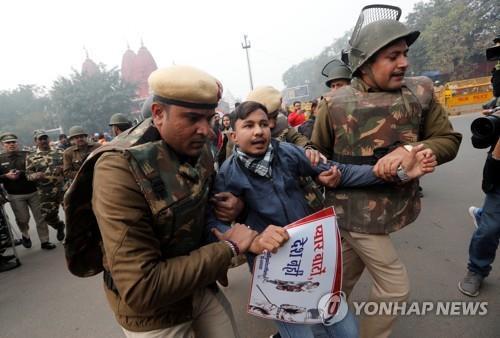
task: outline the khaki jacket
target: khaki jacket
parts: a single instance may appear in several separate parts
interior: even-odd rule
[[[104,252],[103,263],[105,270],[110,272],[117,290],[116,293],[105,286],[106,295],[119,324],[128,330],[141,332],[169,327],[192,319],[192,295],[195,290],[209,286],[226,273],[231,261],[231,249],[224,243],[213,243],[192,251],[188,256],[181,256],[164,259],[161,254],[160,241],[154,231],[152,215],[147,202],[129,168],[129,163],[124,154],[119,152],[109,152],[103,154],[96,163],[94,172],[92,206],[98,222],[102,238]]]
[[[76,146],[72,146],[66,149],[63,154],[63,169],[64,177],[69,180],[73,180],[75,178],[76,174],[89,154],[94,150],[102,145],[97,143],[92,143],[83,148],[79,148]]]

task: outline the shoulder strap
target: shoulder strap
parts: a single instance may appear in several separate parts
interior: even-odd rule
[[[431,79],[424,76],[417,77],[411,77],[405,79],[405,87],[416,97],[418,101],[421,105],[423,110],[428,110],[432,101],[434,93],[434,87]]]
[[[134,147],[127,150],[130,168],[134,177],[145,197],[150,207],[153,214],[156,214],[167,207],[174,202],[171,195],[170,197],[160,174],[160,169],[156,160],[158,158],[161,141],[157,141]]]

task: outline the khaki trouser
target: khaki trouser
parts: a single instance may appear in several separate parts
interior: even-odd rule
[[[388,301],[392,302],[407,301],[409,294],[409,281],[406,269],[404,265],[400,260],[389,235],[374,235],[349,232],[342,230],[341,232],[343,239],[343,290],[349,296],[352,290],[359,279],[365,267],[368,269],[373,283],[370,294],[369,301],[377,302]],[[392,326],[395,320],[395,316],[381,316],[375,315],[363,317],[360,324],[360,333],[362,338],[376,338],[389,337],[392,330]]]
[[[31,194],[15,195],[9,195],[8,197],[19,228],[24,237],[29,237],[29,223],[30,217],[29,210],[30,208],[35,220],[38,235],[41,243],[49,241],[49,233],[47,224],[42,215],[40,207],[40,198],[37,191]]]
[[[238,337],[238,334],[230,303],[221,291],[215,293],[211,290],[206,288],[195,292],[193,299],[193,320],[189,322],[183,323],[172,327],[144,332],[133,332],[122,328],[127,338],[192,338],[196,337],[217,338],[231,338]]]

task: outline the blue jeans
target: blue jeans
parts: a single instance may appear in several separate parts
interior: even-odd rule
[[[492,269],[491,265],[495,258],[496,251],[499,245],[500,233],[500,187],[496,187],[494,190],[486,194],[482,212],[478,219],[478,227],[473,234],[469,248],[469,259],[468,270],[486,277]]]
[[[279,321],[275,321],[276,325],[277,325],[282,338],[305,338],[322,337],[355,338],[359,337],[358,327],[356,319],[352,313],[348,310],[346,317],[341,321],[330,326],[326,326],[322,324],[316,324],[312,325],[287,323]]]

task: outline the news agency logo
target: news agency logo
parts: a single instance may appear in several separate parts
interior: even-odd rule
[[[346,299],[345,293],[341,291],[338,292],[326,294],[320,298],[318,305],[318,311],[324,325],[330,326],[344,319],[348,311],[348,307]]]
[[[361,315],[368,316],[424,316],[428,314],[438,316],[484,316],[488,314],[488,302],[454,301],[428,301],[418,302],[352,302],[356,317]],[[318,311],[324,325],[329,326],[339,322],[344,319],[348,311],[348,307],[344,291],[334,293],[329,293],[322,296],[318,304]]]
[[[356,315],[375,316],[391,315],[396,316],[423,316],[429,314],[439,316],[483,316],[488,314],[488,302],[452,301],[437,301],[435,302],[425,301],[423,302],[353,302],[354,309]]]

